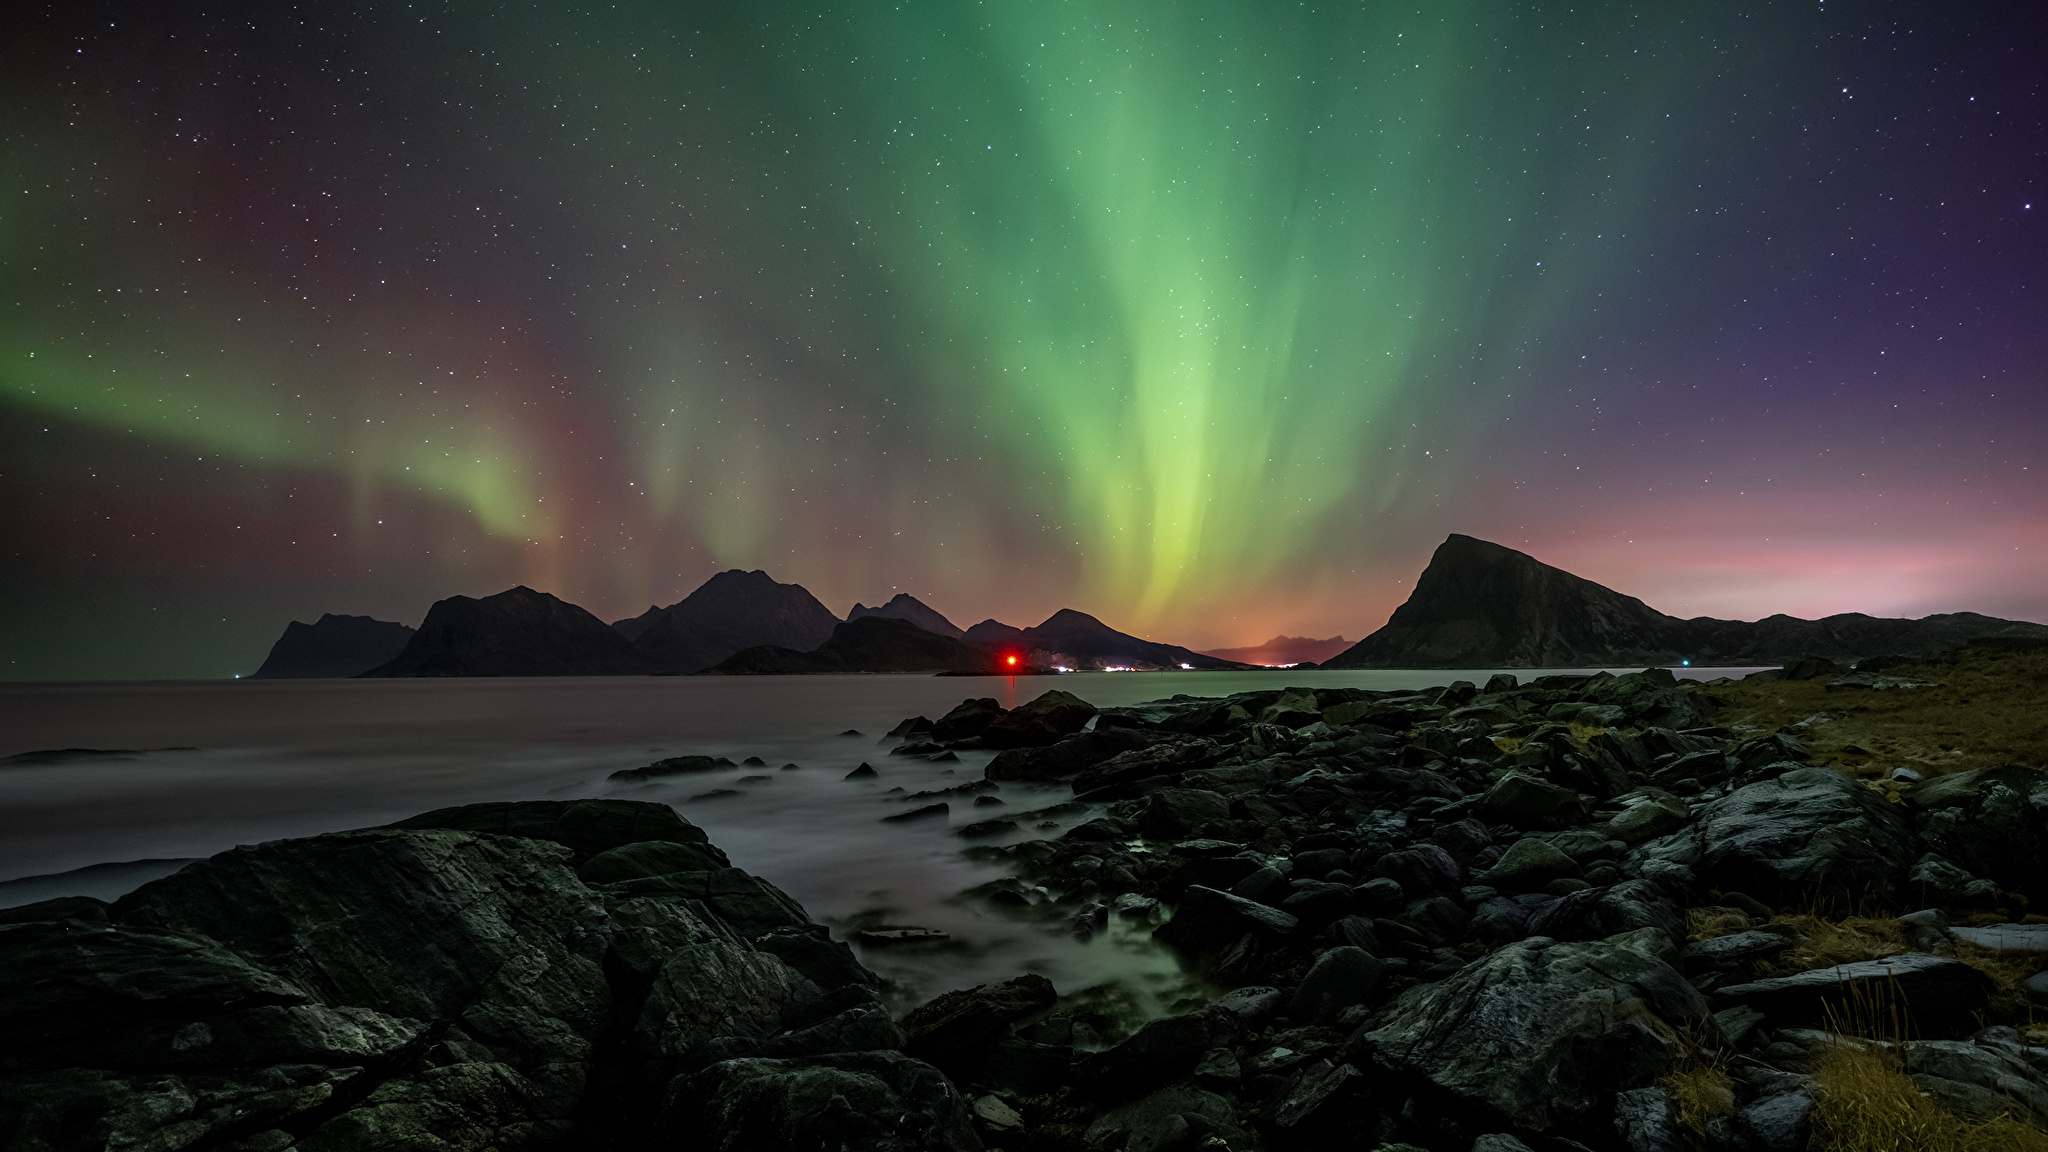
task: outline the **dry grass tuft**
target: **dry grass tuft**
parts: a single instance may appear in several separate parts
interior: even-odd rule
[[[1793,926],[1803,938],[1773,964],[1759,965],[1759,975],[1779,975],[1898,955],[1911,950],[1904,937],[1903,926],[1895,919],[1851,917],[1834,921],[1812,913],[1778,915],[1773,922]]]
[[[1956,1116],[1914,1084],[1904,1067],[1904,1018],[1895,988],[1888,992],[1873,990],[1854,994],[1842,1012],[1830,1014],[1828,1029],[1838,1037],[1818,1054],[1811,1077],[1813,1108],[1809,1146],[1815,1152],[2048,1152],[2048,1132],[2035,1124],[2006,1117],[1975,1123]]]
[[[2048,1132],[2030,1123],[2003,1117],[1983,1122],[1962,1121],[1916,1087],[1907,1074],[1897,1045],[1842,1042],[1827,1046],[1816,1062],[1812,1079],[1813,1106],[1810,1147],[1817,1152],[2048,1152]]]
[[[1929,683],[1925,688],[1881,691],[1825,691],[1832,678],[1755,684],[1743,682],[1703,690],[1726,705],[1716,718],[1718,723],[1774,731],[1822,713],[1827,718],[1798,732],[1818,762],[1860,775],[1881,775],[1891,767],[1910,767],[1928,776],[2003,763],[2048,769],[2048,712],[2037,703],[2048,690],[2048,650],[2005,650],[1971,647],[1949,660],[1887,666],[1884,673]]]
[[[2035,1010],[2023,986],[2028,978],[2048,968],[2048,954],[2030,951],[1991,949],[1960,939],[1955,945],[1957,958],[1984,973],[1992,982],[1988,1014],[1993,1020],[2018,1024],[2030,1023],[2034,1020]]]
[[[1492,742],[1502,753],[1511,755],[1517,751],[1524,742],[1524,738],[1515,736],[1499,736],[1492,738]]]
[[[1592,739],[1608,731],[1606,727],[1583,724],[1576,721],[1567,723],[1567,729],[1571,737],[1579,746],[1583,750],[1589,748]]]
[[[1711,1117],[1733,1113],[1736,1103],[1733,1080],[1725,1066],[1725,1057],[1695,1053],[1670,1074],[1658,1080],[1657,1085],[1669,1094],[1676,1109],[1678,1123],[1694,1133],[1703,1133]]]
[[[1754,926],[1749,916],[1737,909],[1718,906],[1702,906],[1685,909],[1685,929],[1689,941],[1700,941],[1747,930]]]

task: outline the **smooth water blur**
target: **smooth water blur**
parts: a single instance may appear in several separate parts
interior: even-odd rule
[[[979,780],[990,753],[965,753],[955,765],[891,757],[881,735],[907,716],[939,717],[967,696],[991,696],[1008,708],[1056,687],[1106,707],[1184,693],[1203,697],[1287,686],[1397,689],[1485,679],[1488,671],[1420,671],[1075,674],[1061,677],[965,678],[918,676],[665,677],[181,682],[0,686],[0,755],[66,747],[144,750],[130,758],[0,768],[0,879],[39,877],[0,885],[0,907],[71,893],[109,898],[166,872],[164,863],[51,876],[102,863],[204,857],[238,844],[382,824],[433,808],[481,801],[605,796],[671,802],[743,868],[774,881],[842,937],[871,926],[921,926],[950,933],[948,942],[866,948],[862,958],[887,979],[899,1007],[944,991],[1035,970],[1066,993],[1113,982],[1133,1011],[1153,1015],[1188,991],[1177,964],[1138,927],[1113,920],[1108,934],[1080,943],[1059,925],[959,895],[1004,872],[963,859],[954,827],[1066,801],[1066,786],[1002,785],[1003,806],[974,807],[972,797],[951,797],[949,818],[886,825],[880,818],[918,805],[899,797]],[[682,753],[762,758],[766,765],[617,785],[606,774]],[[1054,830],[1031,827],[980,844],[1053,834],[1089,817],[1070,814]],[[881,774],[871,782],[842,779],[864,760]]]

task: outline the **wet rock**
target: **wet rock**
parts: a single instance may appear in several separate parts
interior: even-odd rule
[[[921,715],[901,721],[885,735],[885,738],[909,739],[924,734],[929,734],[932,729],[932,721]]]
[[[1050,981],[1034,973],[1000,983],[947,993],[911,1011],[902,1019],[906,1052],[935,1065],[957,1079],[968,1078],[1013,1026],[1052,1007],[1057,995]]]
[[[1064,833],[1061,839],[1091,843],[1118,843],[1132,839],[1137,835],[1136,829],[1121,821],[1107,817],[1099,817],[1075,826]]]
[[[1406,902],[1406,894],[1399,882],[1388,877],[1379,877],[1358,885],[1355,890],[1361,908],[1377,912],[1400,908]]]
[[[1379,1027],[1353,1041],[1358,1058],[1408,1080],[1442,1107],[1467,1107],[1511,1126],[1537,1132],[1610,1114],[1616,1091],[1647,1086],[1683,1056],[1682,1031],[1713,1028],[1705,1002],[1665,959],[1675,954],[1660,932],[1645,929],[1599,941],[1564,944],[1539,937],[1506,946],[1392,1007]]]
[[[1154,937],[1183,950],[1197,954],[1217,951],[1248,935],[1262,939],[1278,939],[1292,936],[1299,924],[1298,919],[1286,912],[1207,887],[1195,885],[1184,891],[1173,919],[1153,932]]]
[[[714,1152],[812,1152],[823,1147],[850,1152],[979,1152],[982,1146],[973,1132],[966,1104],[937,1069],[900,1053],[879,1051],[789,1059],[737,1059],[720,1062],[677,1082],[671,1089],[661,1126],[667,1143]]]
[[[1350,1098],[1362,1088],[1364,1078],[1359,1069],[1348,1063],[1333,1063],[1328,1060],[1315,1060],[1297,1071],[1275,1103],[1272,1113],[1272,1126],[1279,1132],[1298,1135],[1318,1132],[1333,1123],[1338,1113],[1349,1111]]]
[[[1538,890],[1553,880],[1579,877],[1580,871],[1578,864],[1554,846],[1533,837],[1526,837],[1515,842],[1495,865],[1474,878],[1477,883],[1505,892],[1524,892]]]
[[[1545,830],[1569,828],[1584,821],[1587,815],[1586,806],[1577,793],[1525,772],[1517,771],[1505,775],[1487,790],[1476,813],[1478,818],[1490,824],[1507,824],[1523,830]]]
[[[1683,911],[1652,882],[1632,880],[1611,886],[1575,892],[1533,910],[1527,922],[1528,934],[1569,941],[1597,940],[1643,928],[1655,928],[1676,946],[1682,945],[1686,937]]]
[[[1213,741],[1199,738],[1172,738],[1162,741],[1153,741],[1144,746],[1121,751],[1080,773],[1074,780],[1075,792],[1079,794],[1161,776],[1170,776],[1206,769],[1224,755],[1224,749]],[[1260,784],[1270,778],[1270,771],[1252,768],[1250,777]],[[1226,776],[1244,769],[1216,769],[1216,773]],[[1209,782],[1189,782],[1202,787],[1214,787]]]
[[[1646,788],[1622,797],[1618,801],[1624,806],[1621,814],[1610,820],[1604,830],[1607,836],[1632,846],[1674,832],[1690,821],[1690,812],[1687,806],[1676,797],[1660,789]]]
[[[1762,1012],[1773,1026],[1826,1027],[1830,1013],[1877,1006],[1882,1010],[1898,999],[1915,1035],[1938,1038],[1964,1036],[1977,1028],[1973,1014],[1985,1009],[1989,984],[1985,975],[1958,960],[1919,953],[1907,953],[1895,957],[1850,963],[1786,976],[1725,986],[1715,991],[1716,1004],[1743,1004]]]
[[[1995,883],[1977,878],[1939,855],[1930,852],[1922,856],[1907,873],[1908,891],[1914,903],[1965,909],[1986,909],[1994,907],[2002,900],[2003,894]]]
[[[1005,713],[993,698],[966,699],[931,726],[931,738],[936,741],[949,742],[981,737],[988,727]]]
[[[1203,1054],[1192,1074],[1197,1083],[1211,1088],[1234,1089],[1242,1077],[1242,1070],[1234,1053],[1227,1047],[1216,1047]]]
[[[1805,1092],[1796,1091],[1761,1097],[1741,1109],[1735,1116],[1734,1123],[1736,1130],[1748,1138],[1751,1147],[1769,1152],[1797,1152],[1807,1147],[1806,1132],[1813,1105],[1811,1098]]]
[[[1614,1128],[1627,1152],[1677,1152],[1689,1146],[1680,1140],[1675,1120],[1675,1112],[1669,1094],[1659,1087],[1644,1087],[1617,1093]]]
[[[2048,924],[2015,924],[2007,923],[1972,927],[1956,927],[1949,929],[1950,935],[1992,949],[2048,952]]]
[[[987,747],[999,748],[1037,747],[1051,744],[1082,729],[1098,711],[1093,705],[1065,691],[1052,690],[992,720],[980,733]]]
[[[1441,846],[1431,843],[1391,852],[1381,856],[1372,869],[1376,879],[1382,877],[1396,881],[1407,896],[1417,898],[1427,895],[1456,893],[1461,885],[1464,870]]]
[[[695,756],[685,756],[666,759],[635,769],[622,770],[611,773],[606,779],[620,781],[643,781],[654,778],[683,774],[710,772],[736,767],[733,761],[723,757]],[[434,827],[439,825],[427,824],[408,824],[409,827]],[[426,817],[431,817],[436,814],[430,813]]]
[[[2048,1123],[2048,1067],[2036,1067],[2011,1046],[1956,1040],[1920,1040],[1905,1043],[1904,1066],[1916,1085],[1967,1119],[1985,1121],[1999,1115]]]
[[[767,881],[735,868],[711,871],[671,873],[598,885],[595,890],[609,899],[623,900],[635,897],[658,897],[699,901],[742,939],[751,940],[777,929],[809,926],[809,917],[798,903]]]
[[[596,854],[577,868],[577,875],[588,884],[597,884],[684,871],[709,871],[729,867],[731,863],[722,851],[711,845],[686,842],[649,841],[624,845]]]
[[[1161,739],[1155,734],[1135,728],[1112,728],[1098,731],[1078,732],[1046,745],[1009,748],[997,753],[984,771],[988,780],[1049,782],[1073,779],[1117,756],[1151,747]],[[1101,785],[1093,783],[1085,785],[1076,781],[1077,794]]]
[[[1187,1076],[1216,1042],[1208,1013],[1198,1012],[1149,1020],[1124,1041],[1108,1049],[1077,1059],[1074,1070],[1076,1086],[1091,1095],[1115,1100],[1151,1090],[1167,1082]]]
[[[2048,815],[2048,778],[2023,768],[2007,766],[1937,776],[1914,787],[1909,800],[1919,814],[1920,834],[1931,849],[1975,876],[1989,880],[2005,889],[2037,895],[2048,894],[2048,849],[2044,849],[2043,818]]]
[[[1133,1152],[1175,1152],[1180,1149],[1194,1149],[1212,1138],[1220,1138],[1226,1147],[1242,1147],[1246,1136],[1236,1119],[1237,1108],[1230,1099],[1189,1084],[1174,1084],[1101,1114],[1092,1121],[1081,1137],[1085,1146],[1092,1149],[1124,1149]]]
[[[625,800],[589,799],[568,801],[523,801],[474,804],[434,810],[391,824],[389,828],[418,830],[441,829],[515,836],[561,844],[572,850],[571,864],[580,865],[593,856],[613,848],[650,841],[708,845],[708,836],[665,804]],[[734,767],[728,760],[718,766]]]
[[[1704,807],[1698,818],[1700,880],[1720,888],[1745,891],[1771,904],[1815,904],[1836,908],[1889,903],[1898,893],[1907,862],[1918,855],[1900,808],[1840,773],[1824,768],[1804,768],[1744,787]]]
[[[1297,880],[1289,883],[1285,897],[1279,901],[1279,908],[1307,924],[1320,925],[1350,914],[1354,909],[1355,897],[1351,887],[1342,883],[1311,880]]]
[[[1530,935],[1527,925],[1532,910],[1529,906],[1514,899],[1496,896],[1483,902],[1475,909],[1470,927],[1472,934],[1482,942],[1492,945],[1504,944]]]
[[[878,778],[879,774],[870,764],[863,762],[842,778],[848,780],[865,780]]]
[[[1001,1098],[991,1094],[978,1097],[971,1106],[971,1112],[975,1121],[984,1131],[998,1137],[1021,1132],[1024,1125],[1023,1118]]]
[[[924,806],[904,812],[879,818],[881,822],[896,823],[904,823],[935,818],[944,819],[949,815],[950,809],[947,803],[938,803]]]
[[[1691,973],[1745,969],[1757,962],[1772,959],[1784,952],[1797,942],[1797,934],[1788,928],[1777,925],[1767,925],[1760,928],[1707,939],[1684,945],[1681,956],[1685,969]]]
[[[1358,947],[1340,946],[1322,951],[1288,1002],[1288,1015],[1299,1021],[1333,1018],[1347,1007],[1372,1002],[1386,970],[1385,962]]]
[[[1137,820],[1137,826],[1144,835],[1152,838],[1173,839],[1189,836],[1205,825],[1230,819],[1229,801],[1219,793],[1195,789],[1169,788],[1151,794]]]

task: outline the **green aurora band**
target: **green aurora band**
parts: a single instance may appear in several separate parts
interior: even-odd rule
[[[1252,639],[1207,624],[1245,594],[1331,589],[1330,568],[1367,559],[1388,532],[1442,533],[1425,515],[1474,478],[1433,475],[1423,454],[1481,456],[1577,335],[1622,322],[1653,244],[1642,206],[1683,175],[1659,167],[1682,95],[1730,69],[1711,13],[1461,4],[1407,8],[1220,3],[926,3],[875,5],[620,6],[571,16],[477,5],[423,23],[407,9],[379,9],[324,48],[334,65],[277,81],[305,103],[295,141],[172,144],[178,132],[69,131],[91,106],[22,111],[5,173],[27,191],[0,232],[0,264],[16,305],[0,323],[0,404],[245,465],[314,471],[348,487],[351,532],[382,523],[398,499],[461,511],[440,552],[504,548],[507,572],[604,610],[679,596],[678,573],[761,565],[833,598],[872,595],[878,580],[1018,612],[992,589],[1023,568],[1033,602],[1083,605],[1123,626],[1214,642]],[[258,157],[272,172],[227,197],[208,181]],[[374,75],[383,103],[354,115],[343,76]],[[1780,65],[1768,43],[1748,45],[1741,68],[1759,76]],[[1693,127],[1690,149],[1728,132]]]

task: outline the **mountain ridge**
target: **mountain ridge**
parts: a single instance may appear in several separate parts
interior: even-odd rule
[[[1321,666],[1331,668],[1607,667],[1688,663],[1705,666],[1776,666],[1811,654],[1839,661],[1934,650],[1985,636],[2048,636],[2048,626],[1966,613],[1948,613],[1912,620],[1843,613],[1813,621],[1778,614],[1753,622],[1668,616],[1639,600],[1497,544],[1454,533],[1438,547],[1408,600],[1395,610],[1386,625]]]

